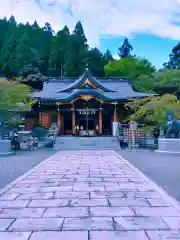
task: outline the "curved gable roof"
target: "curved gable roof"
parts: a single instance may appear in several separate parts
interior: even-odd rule
[[[42,91],[33,93],[34,97],[40,100],[49,100],[56,101],[58,100],[63,102],[70,101],[74,98],[81,96],[90,95],[88,96],[93,96],[107,102],[112,101],[118,101],[136,98],[139,98],[156,95],[149,93],[142,93],[134,91],[131,83],[128,79],[120,77],[118,78],[99,78],[97,79],[93,77],[87,68],[83,75],[79,78],[66,78],[52,79],[45,83],[44,83]],[[85,87],[88,83],[90,88]]]
[[[82,76],[74,82],[65,88],[58,92],[69,92],[77,89],[81,87],[82,86],[87,83],[88,84],[94,86],[94,89],[96,89],[100,90],[104,92],[112,92],[114,91],[102,85],[101,84],[95,77],[93,77],[89,69],[86,69]]]

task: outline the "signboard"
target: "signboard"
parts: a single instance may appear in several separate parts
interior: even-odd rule
[[[19,128],[23,128],[27,125],[23,124],[19,124],[18,128],[19,126]]]
[[[87,108],[83,109],[80,109],[76,110],[80,113],[79,114],[85,115],[89,115],[90,114],[91,115],[96,113],[96,110],[94,109]]]

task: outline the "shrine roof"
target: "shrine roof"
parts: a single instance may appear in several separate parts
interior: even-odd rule
[[[44,83],[42,91],[33,93],[33,96],[38,99],[44,101],[48,100],[55,101],[60,101],[64,102],[71,101],[76,98],[80,96],[85,96],[90,95],[101,99],[101,100],[109,102],[114,101],[128,100],[128,99],[148,97],[155,94],[143,93],[134,91],[129,79],[119,77],[111,78],[96,78],[92,76],[89,70],[86,70],[80,78],[62,78],[50,79],[45,83]]]

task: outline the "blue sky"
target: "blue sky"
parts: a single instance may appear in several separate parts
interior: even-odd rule
[[[154,35],[146,34],[136,34],[133,38],[129,40],[132,45],[134,49],[134,53],[138,56],[148,58],[157,68],[161,68],[163,63],[167,61],[168,61],[169,57],[170,52],[171,54],[172,48],[180,41],[166,38],[159,37]],[[117,55],[118,49],[119,46],[123,43],[124,39],[124,37],[114,37],[109,36],[107,37],[102,37],[100,40],[100,47],[101,51],[106,51],[107,48],[111,49],[112,52],[114,56]]]
[[[157,68],[160,68],[164,62],[168,60],[168,56],[173,48],[180,40],[180,0],[96,0],[1,0],[0,17],[9,17],[13,14],[18,22],[28,22],[33,23],[36,19],[40,26],[43,26],[45,22],[49,22],[55,31],[61,29],[67,24],[71,31],[74,27],[76,22],[80,20],[83,24],[85,33],[91,47],[98,46],[103,52],[108,48],[112,51],[113,55],[117,55],[117,49],[122,43],[125,36],[129,38],[134,48],[135,54],[139,56],[148,58]]]

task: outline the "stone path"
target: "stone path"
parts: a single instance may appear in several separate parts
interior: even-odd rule
[[[115,153],[114,151],[92,151],[60,152],[45,161],[38,166],[9,185],[0,192],[0,239],[5,240],[55,240],[59,239],[66,240],[101,240],[149,240],[180,239],[180,214],[179,205],[148,179]]]

